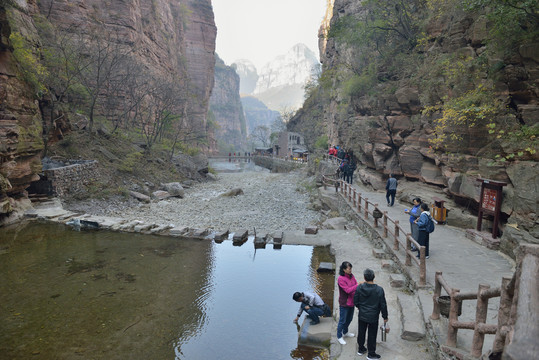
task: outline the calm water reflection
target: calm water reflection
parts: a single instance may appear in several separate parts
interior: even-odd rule
[[[281,250],[273,250],[271,245],[255,251],[252,242],[236,248],[228,240],[219,245],[209,241],[188,241],[169,238],[102,232],[76,232],[59,225],[31,224],[23,228],[0,230],[0,359],[150,359],[325,359],[327,354],[305,349],[297,349],[297,327],[292,322],[298,307],[290,296],[297,290],[318,289],[328,301],[332,299],[333,275],[321,276],[314,271],[320,261],[332,261],[327,248],[313,248],[302,246],[283,246]]]

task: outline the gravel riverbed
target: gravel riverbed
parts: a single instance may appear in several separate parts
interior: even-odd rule
[[[255,171],[231,173],[219,173],[217,181],[196,184],[186,190],[184,199],[172,198],[148,204],[139,203],[131,199],[127,202],[113,201],[109,202],[93,200],[68,204],[69,209],[98,215],[102,215],[159,224],[172,224],[176,227],[186,226],[192,228],[211,228],[215,230],[238,230],[245,229],[251,231],[255,228],[261,231],[301,230],[320,221],[320,213],[309,208],[309,195],[305,187],[301,183],[306,179],[301,171],[283,174],[274,174],[257,166]],[[238,187],[243,190],[243,194],[229,197],[220,195]]]

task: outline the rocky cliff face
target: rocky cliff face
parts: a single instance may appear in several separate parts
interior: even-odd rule
[[[247,124],[248,134],[252,134],[256,127],[260,126],[264,126],[271,129],[273,123],[280,117],[280,113],[277,111],[271,110],[262,102],[256,98],[252,96],[243,96],[241,100],[243,107]]]
[[[506,119],[507,129],[525,124],[530,128],[537,126],[539,105],[539,92],[536,85],[539,73],[539,42],[523,45],[509,56],[481,56],[487,50],[490,25],[482,12],[473,14],[455,11],[450,14],[433,17],[425,28],[427,42],[423,50],[408,50],[398,55],[409,70],[416,61],[415,69],[406,72],[380,66],[375,73],[370,73],[359,65],[363,87],[353,91],[328,91],[329,86],[334,89],[347,80],[332,78],[332,86],[326,85],[326,90],[321,90],[330,100],[324,100],[323,111],[325,130],[332,144],[338,144],[353,150],[362,164],[366,166],[364,179],[372,179],[371,185],[381,184],[388,173],[442,187],[450,195],[462,201],[477,205],[480,193],[478,177],[508,182],[504,192],[503,209],[509,223],[518,223],[535,237],[539,235],[539,219],[537,212],[539,181],[537,177],[537,153],[525,153],[519,162],[496,162],[493,154],[507,154],[512,146],[490,137],[485,127],[455,126],[448,130],[459,138],[443,152],[434,151],[431,140],[436,137],[434,120],[442,114],[426,114],[425,108],[445,97],[455,96],[459,89],[449,86],[449,75],[433,71],[438,59],[454,55],[454,61],[484,59],[488,64],[483,72],[466,67],[456,71],[476,73],[483,82],[492,81],[496,97],[511,110]],[[357,64],[362,55],[349,42],[330,36],[320,41],[320,57],[326,74]],[[333,10],[327,13],[332,18],[321,27],[320,35],[326,34],[346,17],[360,19],[366,10],[361,2],[349,0],[333,0]],[[319,103],[311,99],[291,122],[293,128],[305,128],[314,114],[320,114]],[[471,76],[463,94],[482,83]],[[500,73],[492,79],[486,73],[496,67]],[[341,77],[355,76],[351,73],[340,72]],[[442,65],[451,69],[450,61]],[[432,81],[438,81],[437,86],[430,86]]]
[[[103,31],[119,32],[119,38],[132,45],[140,62],[145,64],[159,75],[186,73],[188,80],[186,85],[193,97],[187,111],[196,130],[202,133],[206,131],[206,117],[209,99],[213,85],[213,76],[216,30],[211,3],[211,0],[190,0],[179,2],[172,2],[164,0],[142,1],[136,0],[107,2],[100,0],[80,0],[75,2],[67,0],[41,0],[35,10],[45,16],[57,27],[67,32],[99,23],[103,25]]]
[[[240,83],[240,79],[238,75],[232,67],[226,65],[220,58],[216,56],[215,75],[215,85],[210,100],[210,109],[215,117],[215,120],[218,125],[216,132],[216,138],[222,145],[226,144],[235,147],[227,151],[235,151],[235,149],[243,149],[246,143],[246,123],[239,93]]]
[[[24,195],[24,190],[40,171],[40,152],[44,146],[41,138],[42,126],[42,115],[30,87],[21,80],[16,68],[12,53],[13,49],[8,39],[12,32],[17,32],[29,39],[34,46],[38,47],[40,42],[34,22],[35,14],[45,16],[55,27],[65,32],[77,30],[83,32],[92,25],[102,26],[103,31],[114,31],[125,45],[133,47],[136,59],[157,74],[170,77],[177,73],[186,75],[186,83],[191,99],[186,110],[193,129],[199,133],[205,134],[207,130],[206,119],[213,82],[215,40],[216,34],[211,0],[188,0],[180,2],[172,2],[164,0],[142,1],[135,0],[123,1],[81,0],[76,1],[60,0],[6,0],[0,6],[0,206],[0,215],[10,212],[13,199]]]
[[[41,169],[41,151],[43,147],[43,142],[41,136],[41,115],[37,104],[29,87],[17,77],[17,71],[14,59],[10,50],[9,37],[11,30],[11,26],[8,20],[8,10],[13,11],[6,2],[0,5],[0,222],[4,215],[13,211],[17,204],[21,204],[20,198],[25,198],[25,190],[31,181],[35,181],[39,178],[37,174]],[[23,13],[12,14],[21,23],[31,23],[30,17]]]

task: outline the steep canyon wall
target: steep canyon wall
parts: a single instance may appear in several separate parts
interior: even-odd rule
[[[332,27],[342,26],[345,19],[363,19],[370,10],[364,7],[363,2],[348,0],[329,0],[330,9],[320,31],[320,56],[324,71],[318,88],[291,122],[290,130],[309,131],[309,124],[324,124],[324,129],[314,136],[327,134],[330,144],[337,144],[353,151],[362,165],[361,178],[380,190],[389,172],[401,177],[442,187],[447,194],[465,203],[478,204],[480,192],[478,177],[508,182],[504,191],[503,210],[508,223],[517,224],[533,236],[527,239],[535,242],[539,236],[539,179],[538,154],[532,149],[539,144],[533,134],[527,140],[531,151],[521,151],[518,161],[495,161],[501,155],[511,153],[518,145],[490,135],[488,128],[466,124],[451,126],[445,133],[455,134],[456,140],[448,144],[443,151],[435,151],[432,140],[438,136],[436,120],[442,116],[441,110],[429,113],[424,110],[433,104],[447,102],[450,97],[458,98],[459,93],[468,94],[481,86],[492,85],[494,97],[510,111],[504,120],[508,129],[524,125],[525,129],[537,129],[539,118],[539,39],[521,45],[509,54],[500,54],[489,50],[489,39],[494,27],[482,11],[473,13],[457,10],[415,20],[421,24],[422,37],[411,51],[408,46],[400,53],[393,53],[391,67],[381,61],[366,70],[365,57],[351,42],[332,33]],[[434,67],[443,65],[462,80],[469,73],[469,79],[450,86],[450,75]],[[357,77],[359,86],[350,91],[344,84],[351,77]],[[460,62],[475,66],[451,67]],[[480,58],[485,64],[484,69],[477,66]],[[418,12],[409,16],[420,16]]]
[[[63,33],[76,32],[83,33],[92,27],[99,28],[103,32],[114,32],[123,45],[130,46],[136,60],[154,73],[170,79],[181,73],[182,87],[188,89],[187,120],[196,133],[206,134],[207,129],[207,115],[214,77],[216,27],[214,21],[211,0],[168,1],[164,0],[142,1],[137,0],[121,1],[81,0],[5,0],[0,5],[0,197],[0,214],[9,212],[16,198],[26,196],[24,191],[41,170],[40,154],[43,148],[42,133],[42,114],[35,96],[30,86],[22,80],[17,70],[9,37],[14,32],[21,34],[37,49],[40,43],[35,21],[37,16],[43,17]]]
[[[233,151],[245,148],[247,134],[246,121],[240,97],[240,79],[238,75],[232,67],[226,65],[220,58],[216,56],[215,75],[215,85],[210,100],[210,109],[215,117],[217,125],[216,136],[217,141],[221,146],[216,146],[225,152]]]

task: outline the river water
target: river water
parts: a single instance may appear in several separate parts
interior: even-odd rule
[[[184,360],[211,359],[327,359],[328,352],[297,348],[297,326],[293,322],[298,306],[291,298],[294,291],[317,290],[332,306],[334,275],[322,275],[315,271],[321,261],[333,261],[328,249],[285,245],[278,251],[268,244],[264,249],[255,249],[251,240],[241,246],[234,246],[230,240],[218,244],[210,240],[180,240],[176,238],[96,231],[76,231],[61,225],[31,223],[25,226],[0,229],[0,359],[180,359]]]

